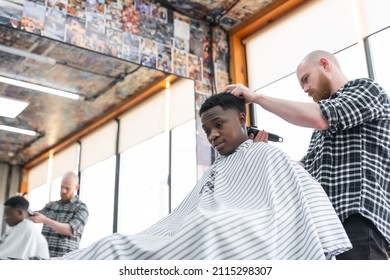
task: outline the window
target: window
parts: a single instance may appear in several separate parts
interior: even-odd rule
[[[110,234],[113,232],[114,195],[115,187],[115,172],[116,156],[114,155],[87,168],[81,173],[80,194],[80,199],[87,205],[89,212],[89,216],[81,241],[80,247],[84,247],[89,245],[97,240]]]
[[[49,200],[51,201],[55,201],[60,199],[61,186],[62,176],[58,177],[53,180],[52,180],[50,188],[50,195]]]
[[[307,148],[309,144],[312,131],[312,129],[293,125],[287,122],[273,114],[263,109],[259,106],[255,104],[256,124],[259,129],[263,129],[268,132],[276,134],[283,138],[283,143],[268,142],[280,148],[290,156],[294,160],[300,160],[306,153]],[[273,97],[292,100],[302,102],[312,102],[310,97],[307,96],[301,89],[296,77],[295,73],[261,89],[260,90],[261,92]]]
[[[38,211],[42,209],[49,201],[49,193],[50,189],[48,184],[44,184],[44,185],[39,186],[30,191],[29,190],[28,199],[30,204],[29,208],[33,211]],[[39,231],[41,231],[44,224],[38,223],[33,224],[36,226]]]
[[[168,214],[168,194],[169,192],[167,183],[168,175],[168,143],[166,133],[161,133],[124,151],[121,155],[118,219],[118,232],[125,234],[133,234],[143,230],[161,219]]]
[[[196,162],[196,143],[195,124],[195,120],[191,120],[177,127],[172,130],[172,145],[171,156],[172,160],[171,177],[171,203],[172,210],[178,206],[178,205],[191,190],[195,185],[197,181]]]
[[[370,47],[372,61],[373,65],[374,73],[374,78],[380,85],[384,87],[388,94],[390,94],[390,83],[389,74],[390,57],[389,53],[390,47],[390,28],[388,28],[371,36],[368,39]]]
[[[30,204],[30,208],[34,211],[37,211],[42,209],[49,201],[49,184],[45,184],[35,188],[29,192],[28,199]]]

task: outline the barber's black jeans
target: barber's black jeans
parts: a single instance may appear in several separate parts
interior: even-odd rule
[[[345,253],[341,254],[336,257],[337,260],[387,260],[388,258],[387,252],[388,248],[387,242],[383,236],[372,222],[366,218],[359,214],[353,214],[344,221],[343,225],[350,240],[353,246],[353,248]]]

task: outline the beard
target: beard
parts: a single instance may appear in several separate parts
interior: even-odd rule
[[[313,98],[314,101],[317,102],[321,100],[328,99],[332,94],[331,88],[331,84],[330,80],[327,76],[322,73],[320,73],[319,76],[319,81],[317,89],[314,91]]]

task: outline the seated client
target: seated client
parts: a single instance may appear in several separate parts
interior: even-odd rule
[[[212,95],[203,103],[200,110],[201,123],[209,142],[219,155],[194,188],[174,211],[155,224],[135,235],[113,234],[97,241],[89,247],[68,253],[63,259],[225,259],[278,259],[322,259],[331,258],[352,248],[349,240],[323,188],[301,167],[278,148],[263,142],[254,142],[247,137],[246,117],[244,100],[227,93]]]

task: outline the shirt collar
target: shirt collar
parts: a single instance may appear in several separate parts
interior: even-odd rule
[[[73,203],[77,202],[78,198],[78,195],[75,195],[72,199],[66,202],[64,202],[61,200],[59,200],[60,202],[65,204],[69,203]]]

